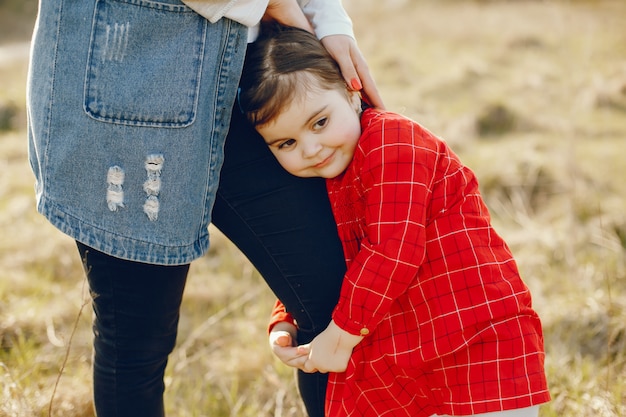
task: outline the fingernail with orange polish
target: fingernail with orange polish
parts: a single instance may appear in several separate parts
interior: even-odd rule
[[[358,78],[354,78],[351,80],[351,84],[350,84],[353,90],[358,91],[362,89],[362,85],[359,79]]]

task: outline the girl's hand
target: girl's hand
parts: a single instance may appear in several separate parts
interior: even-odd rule
[[[307,359],[308,351],[306,348],[296,347],[296,338],[297,330],[295,326],[290,323],[284,322],[279,322],[272,329],[269,336],[269,341],[270,347],[275,355],[284,363],[289,366],[302,369]]]
[[[314,33],[312,26],[305,16],[296,0],[269,0],[269,2],[263,20],[273,20],[278,22],[282,25],[296,27],[307,30],[311,33]]]
[[[331,321],[327,328],[321,333],[308,345],[301,346],[309,348],[310,352],[306,361],[302,369],[306,372],[314,372],[318,371],[322,373],[331,372],[342,372],[346,370],[353,349],[364,337],[353,335],[343,330],[336,325],[334,321]]]
[[[343,76],[346,82],[353,90],[357,91],[362,90],[362,94],[368,103],[377,108],[384,109],[384,104],[375,84],[374,80],[370,73],[369,68],[355,41],[352,37],[345,35],[330,35],[322,38],[321,42],[340,67]]]

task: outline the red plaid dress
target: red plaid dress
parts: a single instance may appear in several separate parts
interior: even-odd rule
[[[327,187],[348,267],[333,318],[340,327],[353,334],[367,334],[355,348],[346,372],[329,374],[325,414],[330,417],[430,416],[434,414],[467,415],[527,407],[549,401],[544,365],[543,337],[539,318],[531,306],[531,295],[521,279],[509,248],[491,226],[488,211],[479,193],[476,177],[443,142],[413,121],[396,114],[369,109],[362,116],[362,134],[352,162],[341,176],[327,181]]]

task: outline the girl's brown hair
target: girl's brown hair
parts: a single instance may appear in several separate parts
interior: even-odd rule
[[[257,41],[249,45],[238,95],[240,109],[254,126],[264,125],[276,118],[284,108],[290,104],[296,97],[304,97],[305,92],[317,86],[326,89],[348,89],[336,63],[317,38],[312,33],[299,29],[273,24],[263,26],[261,35]]]

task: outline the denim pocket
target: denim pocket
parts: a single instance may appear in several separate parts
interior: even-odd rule
[[[192,124],[196,116],[202,62],[205,46],[206,21],[177,0],[154,1],[144,0],[97,0],[92,29],[86,73],[84,95],[84,109],[90,117],[105,122],[128,125],[159,127],[184,127]]]

